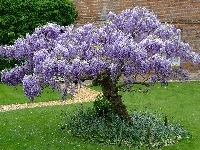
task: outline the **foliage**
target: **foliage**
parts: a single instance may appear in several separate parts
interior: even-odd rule
[[[17,61],[16,59],[12,59],[8,60],[7,58],[0,58],[0,72],[3,70],[6,68],[7,69],[12,69],[12,68],[16,66],[14,65],[21,65],[22,63],[22,61]],[[1,77],[1,73],[0,73],[0,77]]]
[[[105,116],[110,113],[114,112],[112,104],[106,99],[104,95],[100,94],[102,95],[98,95],[95,100],[93,106],[94,111],[99,115],[97,116]]]
[[[129,125],[117,115],[112,113],[108,114],[109,115],[99,117],[97,113],[91,109],[84,110],[80,108],[71,116],[67,115],[66,128],[72,134],[75,136],[80,137],[86,140],[95,141],[106,144],[112,144],[120,146],[125,145],[129,147],[135,147],[140,148],[144,147],[153,148],[161,148],[161,147],[173,144],[180,140],[180,139],[189,138],[190,136],[189,132],[185,130],[178,124],[169,125],[165,125],[163,118],[157,114],[144,113],[140,112],[135,112],[131,116],[134,124]],[[161,118],[156,118],[159,116]],[[149,127],[149,132],[148,130]]]
[[[70,0],[32,0],[1,0],[0,3],[1,3],[0,8],[0,42],[1,45],[9,44],[13,44],[14,41],[19,37],[23,37],[28,33],[32,33],[36,27],[46,24],[48,22],[55,22],[61,25],[65,25],[65,26],[73,23],[77,16],[77,12],[73,4]]]
[[[189,44],[179,41],[179,35],[181,31],[172,25],[160,23],[156,15],[144,8],[136,7],[132,9],[124,10],[121,14],[117,15],[112,13],[108,14],[109,22],[105,26],[99,27],[89,24],[76,28],[73,26],[61,26],[54,23],[49,23],[41,27],[35,29],[34,33],[30,35],[28,33],[25,38],[20,38],[15,41],[14,45],[0,47],[0,56],[4,56],[8,58],[15,58],[19,60],[23,58],[27,58],[26,62],[22,66],[11,69],[10,71],[6,70],[2,71],[2,81],[14,86],[20,82],[24,82],[23,83],[25,93],[31,101],[42,92],[41,87],[47,84],[55,88],[58,88],[56,81],[60,76],[66,85],[62,93],[63,99],[67,93],[74,93],[74,90],[79,84],[73,85],[73,81],[77,81],[81,84],[82,79],[92,78],[94,79],[109,71],[113,81],[118,80],[121,75],[124,75],[124,83],[128,84],[136,82],[132,74],[138,74],[145,75],[149,73],[151,74],[150,79],[152,83],[159,81],[163,83],[166,83],[169,76],[177,77],[181,77],[181,79],[188,79],[187,72],[181,69],[182,68],[171,67],[173,57],[178,56],[180,57],[182,61],[191,61],[197,64],[200,60],[200,56],[193,51]]]
[[[73,23],[77,16],[77,12],[73,4],[70,0],[30,0],[0,0],[0,44],[2,45],[6,45],[13,44],[15,40],[19,37],[23,37],[28,33],[33,33],[34,29],[39,26],[41,26],[47,23],[48,22],[55,22],[62,25],[68,25]],[[8,60],[0,55],[0,71],[1,71],[6,68],[10,69],[16,66],[14,64],[21,65],[24,60],[20,60],[14,59]]]

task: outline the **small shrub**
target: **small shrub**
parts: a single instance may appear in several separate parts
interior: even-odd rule
[[[93,108],[96,114],[97,112],[98,116],[104,116],[114,111],[112,104],[106,99],[104,95],[98,95],[95,100],[93,104]]]
[[[72,115],[67,117],[66,125],[66,129],[73,135],[84,139],[85,140],[94,141],[105,144],[111,144],[120,146],[123,145],[130,147],[145,148],[149,149],[159,148],[176,143],[181,139],[188,138],[191,136],[188,131],[184,130],[182,126],[178,124],[174,124],[166,126],[165,125],[164,121],[152,114],[147,113],[135,112],[131,115],[133,121],[132,125],[128,124],[118,116],[113,113],[109,113],[109,119],[108,116],[100,116],[92,109],[88,109],[84,110],[80,108]]]

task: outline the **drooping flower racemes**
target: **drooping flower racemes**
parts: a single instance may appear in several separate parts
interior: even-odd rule
[[[61,88],[56,80],[61,79],[65,85],[62,91],[62,97],[64,100],[67,93],[73,93],[77,85],[72,83],[75,81],[81,84],[83,79],[94,79],[100,76],[104,79],[106,73],[114,84],[120,77],[124,77],[124,83],[128,84],[136,82],[134,75],[138,74],[142,75],[151,74],[150,78],[152,82],[160,81],[166,83],[169,76],[177,76],[181,75],[184,79],[187,79],[187,73],[179,68],[178,70],[172,67],[172,59],[175,57],[180,57],[181,61],[190,61],[194,63],[199,63],[200,59],[199,55],[193,52],[189,44],[182,42],[179,38],[181,31],[173,26],[159,21],[156,15],[144,8],[136,7],[132,9],[124,10],[121,14],[117,15],[113,13],[108,13],[108,23],[101,27],[96,26],[92,24],[88,24],[79,27],[69,26],[66,27],[60,26],[54,23],[49,23],[44,26],[36,28],[34,33],[31,35],[27,34],[24,39],[20,38],[15,41],[14,45],[0,47],[0,57],[15,58],[19,60],[25,59],[24,65],[16,67],[10,70],[6,70],[2,71],[2,81],[7,83],[10,85],[15,85],[21,82],[23,83],[25,94],[32,100],[41,93],[42,86],[46,85],[50,85],[54,88]]]

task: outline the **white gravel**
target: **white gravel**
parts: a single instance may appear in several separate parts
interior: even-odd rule
[[[73,98],[65,101],[60,100],[54,101],[44,102],[30,103],[18,104],[4,105],[0,105],[0,112],[10,111],[13,110],[29,108],[41,107],[48,106],[59,105],[63,105],[75,103],[80,103],[85,102],[94,101],[97,95],[101,93],[96,91],[95,91],[88,88],[84,86],[85,87],[79,88],[76,91],[76,93]]]

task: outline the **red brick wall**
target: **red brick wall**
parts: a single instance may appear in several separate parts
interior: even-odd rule
[[[123,10],[132,8],[135,6],[143,6],[154,12],[155,12],[162,21],[171,21],[184,23],[187,22],[191,22],[200,23],[200,16],[199,18],[200,10],[200,2],[189,0],[72,0],[74,3],[79,13],[79,16],[77,20],[77,23],[82,24],[89,22],[96,22],[101,21],[101,17],[100,17],[104,7],[106,7],[106,12],[107,14],[110,10],[118,14]]]
[[[117,14],[121,13],[122,10],[126,9],[130,9],[134,7],[135,6],[140,6],[145,7],[156,14],[161,21],[164,22],[173,23],[174,25],[182,30],[182,40],[189,43],[194,49],[196,51],[200,53],[200,1],[196,0],[141,0],[72,0],[74,3],[78,11],[79,15],[76,21],[77,24],[81,25],[87,23],[93,23],[97,24],[101,22],[103,18],[102,13],[107,14],[111,11],[117,13]],[[194,70],[199,70],[200,68],[194,68],[196,69],[191,69]]]

